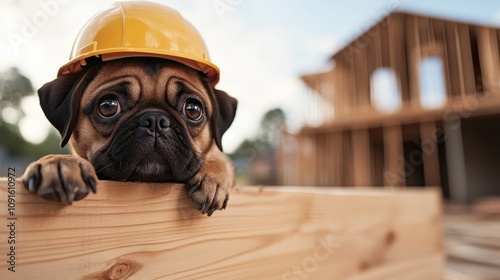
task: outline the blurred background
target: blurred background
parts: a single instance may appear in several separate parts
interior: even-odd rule
[[[500,148],[500,2],[493,0],[474,1],[454,0],[429,1],[393,0],[314,1],[286,0],[265,1],[261,0],[160,0],[154,1],[173,7],[198,28],[208,46],[212,60],[221,70],[220,88],[240,100],[237,116],[223,140],[224,149],[234,162],[240,184],[265,185],[416,187],[436,187],[441,190],[448,214],[445,227],[448,238],[448,251],[453,260],[449,267],[490,275],[500,275],[500,239],[492,232],[498,232],[499,224],[485,219],[499,214]],[[60,137],[47,121],[38,105],[36,89],[55,78],[58,68],[67,62],[73,41],[79,30],[92,15],[110,6],[112,0],[95,1],[59,0],[21,1],[7,0],[0,2],[0,176],[4,176],[8,166],[16,166],[19,176],[29,163],[48,153],[69,153],[68,149],[59,147]],[[486,247],[473,242],[454,246],[463,235],[489,241]]]

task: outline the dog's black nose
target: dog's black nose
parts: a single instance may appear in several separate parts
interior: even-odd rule
[[[139,127],[148,130],[150,134],[155,135],[170,126],[170,121],[168,117],[161,113],[150,113],[143,115],[139,120]]]

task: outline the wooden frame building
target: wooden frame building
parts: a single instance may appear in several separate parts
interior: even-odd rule
[[[281,142],[279,163],[282,183],[287,185],[347,186],[441,186],[444,197],[457,202],[469,202],[479,197],[500,194],[500,173],[497,169],[500,165],[500,65],[499,61],[500,29],[486,26],[429,17],[405,12],[396,12],[390,14],[331,57],[334,65],[330,71],[300,77],[309,88],[313,119],[296,134],[284,133]]]

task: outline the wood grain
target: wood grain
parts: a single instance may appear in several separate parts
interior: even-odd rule
[[[5,225],[0,226],[0,279],[274,279],[416,279],[442,279],[443,252],[442,248],[440,195],[436,190],[404,190],[357,188],[344,189],[334,188],[267,188],[243,187],[234,189],[227,210],[215,213],[211,218],[202,215],[192,207],[181,185],[100,182],[98,193],[68,207],[46,202],[29,193],[18,183],[15,196],[15,231],[16,272],[9,272],[7,263],[8,243],[7,180],[0,179],[0,219]]]

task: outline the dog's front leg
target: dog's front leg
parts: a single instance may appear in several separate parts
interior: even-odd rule
[[[192,200],[194,205],[204,214],[211,216],[215,210],[220,210],[225,209],[228,201],[231,188],[235,185],[234,167],[228,157],[218,149],[218,147],[214,144],[207,156],[200,171],[188,182],[188,195]]]
[[[37,195],[47,200],[60,202],[67,205],[71,205],[73,201],[79,200],[87,196],[90,190],[95,193],[98,180],[93,166],[86,160],[75,156],[67,155],[48,155],[30,164],[27,168],[22,178],[25,187],[28,191]]]

